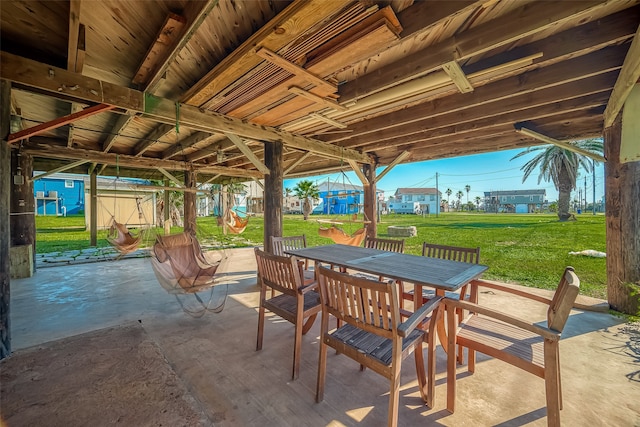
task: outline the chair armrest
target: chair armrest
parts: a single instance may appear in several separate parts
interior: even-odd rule
[[[448,315],[454,316],[456,311],[449,308],[461,308],[467,310],[475,314],[481,314],[531,332],[541,336],[546,339],[556,341],[560,339],[560,333],[548,328],[539,326],[525,320],[485,307],[470,302],[445,298],[444,303],[447,308]]]
[[[398,326],[398,334],[402,337],[407,337],[417,326],[421,324],[424,319],[433,311],[437,308],[443,297],[439,296],[430,300],[425,304],[423,305],[404,322]]]
[[[487,281],[480,279],[475,279],[470,282],[471,287],[480,287],[492,289],[526,298],[549,305],[551,304],[551,299],[538,295],[519,289],[514,288],[497,283]]]
[[[300,287],[299,290],[300,293],[305,294],[312,291],[317,290],[318,286],[318,282],[316,281],[313,282],[307,285]]]

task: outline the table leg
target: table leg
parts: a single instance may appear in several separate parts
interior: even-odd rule
[[[446,354],[448,350],[447,339],[446,326],[445,328],[446,310],[438,320],[437,327],[437,332],[438,340]],[[423,305],[422,296],[422,286],[418,284],[414,284],[414,311]],[[445,296],[445,291],[437,289],[435,290],[436,296]]]

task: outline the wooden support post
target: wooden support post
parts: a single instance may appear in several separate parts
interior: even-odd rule
[[[11,160],[10,148],[7,139],[10,132],[11,92],[11,83],[6,80],[0,80],[0,359],[7,357],[11,354],[10,296],[10,194],[11,188],[10,184]]]
[[[222,220],[223,231],[223,235],[228,235],[228,215],[227,215],[229,207],[228,193],[228,189],[226,185],[222,185],[220,192],[220,216]]]
[[[97,170],[93,169],[95,170],[90,174],[90,221],[89,225],[90,231],[90,246],[94,247],[97,246]]]
[[[265,164],[270,170],[270,175],[265,175],[264,206],[264,247],[266,251],[271,252],[270,241],[271,236],[282,237],[283,186],[284,167],[283,160],[283,144],[280,142],[267,142],[265,146],[264,156]]]
[[[11,155],[11,189],[10,194],[11,202],[11,216],[10,220],[11,232],[11,246],[32,245],[33,269],[35,271],[36,228],[35,225],[35,205],[32,176],[33,174],[33,160],[31,156],[23,153],[19,150],[12,150]]]
[[[618,114],[612,125],[604,129],[604,142],[606,162],[605,167],[606,223],[606,260],[608,301],[612,309],[625,313],[635,315],[640,314],[640,200],[638,196],[640,192],[640,161],[621,162],[620,149],[623,137],[623,131],[632,126],[632,121],[627,124],[622,118],[622,114]]]
[[[166,189],[163,192],[164,197],[163,206],[163,218],[164,234],[169,235],[171,231],[171,213],[170,190]],[[167,177],[164,181],[164,186],[168,188],[171,183]]]
[[[365,220],[371,221],[367,226],[367,235],[372,238],[377,237],[377,204],[376,185],[375,166],[367,164],[363,165],[363,172],[366,178],[367,183],[364,183],[364,212]]]
[[[197,229],[196,220],[196,192],[184,192],[184,231],[195,235]],[[196,175],[195,171],[185,171],[184,182],[186,188],[196,188]]]

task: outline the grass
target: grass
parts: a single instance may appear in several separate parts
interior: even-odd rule
[[[581,280],[581,294],[606,299],[606,259],[571,255],[568,252],[589,249],[606,252],[605,217],[601,215],[582,214],[576,222],[558,222],[556,215],[544,214],[503,214],[445,213],[438,216],[384,215],[378,225],[378,237],[387,237],[386,230],[389,225],[414,225],[418,230],[417,236],[405,239],[405,253],[420,254],[422,242],[428,241],[447,245],[481,247],[481,263],[490,266],[484,278],[541,288],[554,289],[564,268],[572,264]],[[37,237],[37,252],[48,252],[89,247],[89,232],[84,229],[84,217],[36,217]],[[201,240],[213,239],[234,246],[246,246],[261,245],[263,240],[263,218],[254,216],[241,236],[224,236],[214,217],[198,218],[198,235]],[[283,219],[283,235],[306,234],[308,246],[328,244],[333,242],[319,236],[317,219],[328,217],[314,216],[305,222],[301,215],[285,215]],[[345,222],[342,226],[347,233],[352,233],[361,227],[361,223],[350,222],[346,217],[332,217],[329,219]],[[107,246],[106,231],[98,231],[98,246]],[[162,233],[162,229],[152,229],[144,241],[152,244],[156,232]],[[180,231],[179,227],[173,227],[172,232]]]

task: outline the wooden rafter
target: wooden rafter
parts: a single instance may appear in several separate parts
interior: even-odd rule
[[[265,47],[276,52],[303,34],[307,29],[338,12],[351,3],[351,0],[335,0],[328,2],[324,0],[295,0],[288,7],[257,31],[230,55],[229,55],[189,90],[182,99],[190,104],[199,106],[204,104],[223,89],[226,89],[242,76],[258,65],[263,60],[254,54],[259,47]]]
[[[462,69],[458,62],[454,60],[447,63],[443,65],[443,69],[451,79],[461,93],[465,93],[472,92],[474,88]]]
[[[253,152],[241,138],[236,135],[228,133],[224,134],[231,140],[258,170],[267,175],[271,172],[269,169]]]
[[[127,114],[120,115],[110,133],[108,134],[106,139],[103,144],[102,149],[104,152],[108,152],[114,145],[117,138],[133,118],[134,116],[127,113]]]
[[[301,163],[308,158],[311,154],[310,152],[307,152],[302,154],[299,158],[295,160],[289,165],[288,165],[284,171],[285,176]]]
[[[602,156],[576,146],[570,143],[565,141],[561,141],[551,137],[539,133],[530,129],[523,127],[516,127],[516,131],[524,135],[537,139],[546,143],[555,145],[588,157],[600,162],[606,162],[606,159]]]
[[[337,120],[328,117],[318,113],[310,113],[309,116],[322,121],[335,127],[340,129],[344,129],[348,127],[347,125]]]
[[[351,160],[347,160],[352,169],[355,173],[363,184],[364,185],[369,185],[371,184],[364,173],[363,172],[360,167],[357,163]]]
[[[72,159],[85,160],[88,162],[95,162],[107,165],[117,165],[120,167],[130,167],[144,169],[158,169],[159,167],[168,170],[188,170],[192,167],[200,173],[221,174],[227,176],[232,176],[246,178],[263,177],[262,172],[236,168],[232,168],[216,166],[212,166],[204,164],[187,164],[184,162],[126,155],[111,153],[106,153],[98,151],[30,143],[23,146],[24,153],[55,159],[60,159],[67,160]]]
[[[610,127],[614,122],[616,117],[622,108],[626,100],[636,83],[640,78],[640,25],[627,53],[621,70],[604,114],[604,127]]]
[[[315,85],[315,86],[324,88],[332,92],[337,92],[337,85],[328,82],[319,77],[316,76],[302,67],[286,60],[267,48],[266,47],[262,47],[257,50],[256,55],[257,55],[279,67],[303,79],[308,83]]]
[[[8,140],[10,144],[42,133],[65,125],[87,117],[113,109],[116,106],[107,104],[98,104],[78,112],[67,115],[51,121],[22,130],[13,134],[9,135]]]
[[[69,0],[69,20],[68,39],[67,62],[67,69],[75,72],[79,72],[76,66],[78,47],[79,49],[80,23],[80,13],[82,0]]]
[[[78,160],[80,161],[73,162],[53,169],[41,174],[34,176],[31,180],[31,181],[35,181],[51,175],[71,169],[86,163],[88,162],[85,160]]]
[[[184,183],[169,172],[165,169],[161,167],[158,167],[157,170],[161,173],[180,188],[184,187]]]
[[[410,156],[412,154],[408,151],[404,151],[398,155],[381,173],[377,175],[376,180],[377,181],[379,181],[397,165],[399,164]]]
[[[154,42],[149,48],[132,81],[135,84],[145,86],[158,74],[158,70],[167,60],[172,50],[179,42],[186,26],[186,19],[182,16],[173,13],[169,13]]]
[[[140,156],[159,140],[163,137],[175,127],[171,124],[162,124],[157,127],[148,135],[144,139],[137,143],[134,150],[136,156]]]
[[[510,43],[523,37],[531,35],[580,16],[585,16],[606,5],[606,1],[567,2],[546,3],[544,7],[532,7],[529,3],[509,13],[456,35],[451,38],[402,58],[401,62],[389,64],[352,82],[347,82],[339,87],[340,99],[343,104],[351,100],[364,97],[392,86],[400,82],[434,71],[450,61],[452,53],[456,52],[458,60],[464,60]]]
[[[162,153],[161,157],[164,159],[168,159],[183,152],[184,150],[193,146],[211,137],[212,135],[208,133],[204,132],[195,132],[179,142],[173,146],[167,149]]]
[[[55,97],[70,98],[75,101],[104,102],[120,108],[137,112],[152,120],[173,125],[176,119],[176,103],[168,99],[154,96],[132,89],[119,86],[85,76],[78,76],[74,73],[24,58],[2,51],[0,57],[3,66],[1,70],[2,78],[13,81],[21,85],[39,89]],[[239,119],[208,111],[201,111],[196,107],[180,104],[180,123],[193,130],[208,132],[229,132],[242,137],[264,141],[282,141],[285,145],[298,149],[313,152],[326,157],[350,159],[363,163],[368,163],[372,161],[369,156],[354,150],[345,149],[313,139],[288,133],[269,126],[253,124]],[[55,78],[48,78],[52,73]]]
[[[290,92],[304,97],[320,105],[331,108],[335,110],[342,111],[347,111],[347,108],[337,103],[335,100],[324,97],[319,96],[296,86],[292,86],[287,90]]]

